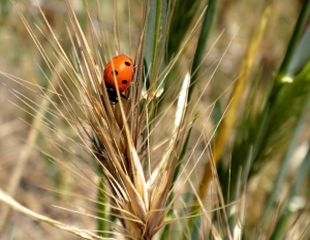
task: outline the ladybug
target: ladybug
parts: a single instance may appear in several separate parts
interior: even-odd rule
[[[106,86],[109,96],[109,97],[113,104],[117,102],[117,95],[115,81],[116,79],[117,86],[120,92],[121,96],[125,97],[124,92],[129,88],[132,81],[133,76],[134,72],[134,65],[132,60],[129,56],[125,55],[118,55],[120,56],[115,56],[111,61],[106,64],[104,72],[104,82]]]

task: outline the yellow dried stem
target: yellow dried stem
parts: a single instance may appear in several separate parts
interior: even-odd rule
[[[8,185],[7,191],[10,195],[14,196],[16,191],[17,190],[25,167],[28,162],[29,156],[35,145],[36,140],[45,115],[48,110],[51,100],[55,93],[51,90],[58,86],[58,72],[61,72],[63,70],[63,66],[59,65],[58,64],[57,69],[59,71],[55,71],[53,75],[46,91],[48,95],[42,99],[39,105],[40,107],[33,119],[31,130],[28,134],[25,144],[22,149],[18,159],[17,160],[17,164],[12,176]],[[0,223],[0,233],[4,226],[7,221],[9,214],[9,208],[5,206],[1,206]],[[9,78],[11,76],[6,76]]]
[[[105,239],[89,231],[81,229],[80,228],[68,225],[56,220],[52,219],[48,217],[37,213],[23,206],[12,198],[12,197],[7,194],[1,189],[0,190],[0,202],[2,202],[8,206],[16,211],[25,215],[37,221],[44,223],[46,223],[57,228],[65,231],[80,237],[83,239],[93,240],[94,239]]]
[[[238,111],[241,99],[243,95],[246,86],[249,80],[256,56],[266,28],[270,14],[272,11],[272,0],[268,0],[265,5],[260,18],[260,22],[258,26],[249,43],[245,58],[240,67],[238,77],[231,94],[229,101],[230,105],[224,118],[223,119],[219,128],[219,132],[215,140],[214,149],[212,155],[213,156],[207,164],[201,181],[199,185],[199,190],[198,192],[199,198],[204,199],[205,196],[208,190],[208,186],[214,175],[213,171],[221,157],[226,144],[227,140],[231,133],[235,123],[236,115]]]

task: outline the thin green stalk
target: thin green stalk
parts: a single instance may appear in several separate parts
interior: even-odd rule
[[[167,20],[168,4],[168,0],[149,0],[150,6],[150,12],[148,18],[148,24],[146,44],[145,49],[145,53],[146,67],[149,74],[150,85],[148,89],[147,102],[148,113],[150,122],[154,122],[152,120],[155,116],[158,110],[158,106],[157,101],[159,100],[155,97],[159,82],[159,78],[158,80],[159,73],[163,66],[164,60],[164,55],[165,37],[166,31],[167,26],[165,25]],[[152,128],[152,126],[149,127]]]
[[[200,66],[203,59],[204,53],[205,55],[205,50],[210,31],[211,31],[215,15],[217,0],[209,0],[208,3],[208,7],[204,15],[204,16],[200,33],[195,53],[193,60],[191,71],[191,79],[188,96],[188,101],[191,99],[192,93],[196,85],[199,71],[198,72],[199,66]]]
[[[254,144],[255,148],[253,156],[253,163],[257,162],[264,150],[267,142],[266,139],[266,134],[269,134],[269,126],[271,122],[271,112],[272,110],[278,95],[284,84],[282,81],[283,77],[288,74],[289,65],[293,59],[293,54],[296,48],[297,42],[300,36],[308,18],[310,5],[310,0],[305,1],[297,21],[291,38],[287,48],[287,50],[280,68],[275,78],[275,82],[274,83],[268,100],[265,107],[264,111],[262,115],[262,119],[264,119],[263,123],[259,127],[259,132],[261,137],[257,139],[256,143]],[[257,169],[253,169],[252,173],[256,173]]]
[[[169,38],[167,42],[166,58],[166,62],[169,62],[174,55],[180,50],[180,46],[186,37],[189,29],[191,27],[194,20],[197,12],[199,12],[199,8],[205,0],[201,1],[183,0],[175,0],[170,2],[170,7],[172,15],[171,20],[169,26]]]
[[[293,182],[286,206],[279,218],[276,224],[270,239],[273,240],[277,240],[284,239],[284,235],[287,227],[287,224],[292,213],[294,209],[291,208],[291,204],[293,203],[295,195],[296,196],[297,195],[305,180],[309,175],[310,165],[310,149],[308,149],[308,151],[301,165],[300,166],[298,171]]]
[[[275,101],[276,97],[278,94],[283,84],[282,80],[286,75],[290,75],[289,71],[289,67],[293,59],[294,53],[296,49],[298,42],[303,31],[305,25],[308,20],[309,13],[310,9],[310,1],[306,0],[303,5],[295,26],[293,33],[288,45],[287,50],[281,65],[276,76],[275,80],[268,103],[266,104],[272,105]]]
[[[150,8],[147,21],[147,30],[145,46],[145,52],[144,50],[145,56],[145,60],[147,69],[146,72],[148,72],[151,66],[150,67],[153,57],[153,47],[155,39],[155,31],[156,11],[156,5],[155,1],[150,0],[149,3],[149,8]]]
[[[157,0],[156,3],[156,12],[155,27],[153,43],[152,62],[152,72],[154,75],[157,66],[158,60],[158,51],[160,43],[160,35],[162,24],[161,25],[162,21],[161,20],[162,16],[163,0]],[[155,75],[151,76],[151,80],[155,80],[154,76]],[[151,85],[153,85],[152,83]]]
[[[310,104],[310,99],[309,97],[307,104],[305,104],[305,105],[298,122],[295,127],[294,134],[291,139],[289,146],[284,156],[278,171],[276,178],[273,182],[274,182],[273,186],[266,200],[263,216],[261,222],[261,226],[263,229],[272,212],[272,207],[275,202],[279,192],[282,188],[287,170],[289,165],[292,158],[292,155],[298,145],[298,141],[301,134],[304,129],[305,119],[307,115]]]
[[[106,237],[106,233],[108,230],[107,217],[107,204],[106,204],[108,200],[104,191],[106,184],[105,178],[101,170],[98,177],[100,178],[99,183],[97,197],[97,202],[98,200],[97,207],[97,225],[98,235],[102,237]]]
[[[158,73],[161,68],[161,61],[164,57],[163,52],[164,48],[162,47],[165,45],[164,36],[166,28],[167,12],[168,4],[166,0],[150,0],[150,12],[148,22],[147,39],[146,43],[145,54],[147,66],[148,71],[150,71],[150,98],[157,87],[158,79]]]
[[[109,217],[109,210],[107,206],[108,206],[109,199],[105,191],[107,184],[101,164],[98,162],[100,158],[100,154],[96,154],[98,159],[95,163],[96,168],[99,179],[97,197],[97,227],[98,235],[102,237],[107,237],[107,233],[109,229],[108,221],[107,220]],[[93,135],[92,137],[94,152],[97,153],[99,149],[103,149],[103,147],[99,140],[97,139],[96,135]]]
[[[310,10],[310,2],[309,0],[305,0],[303,6],[302,6],[300,14],[296,23],[294,31],[289,43],[285,56],[278,72],[277,77],[278,81],[282,81],[280,79],[290,73],[288,71],[296,48],[299,40],[303,31],[305,23],[308,21],[308,18]]]

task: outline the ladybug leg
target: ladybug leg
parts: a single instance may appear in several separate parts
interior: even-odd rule
[[[118,102],[118,98],[116,94],[116,92],[112,92],[112,94],[109,94],[109,98],[111,102],[113,105],[117,103]]]
[[[116,104],[118,102],[118,98],[116,90],[111,86],[110,86],[107,84],[106,83],[107,92],[110,100],[112,104]],[[128,100],[128,98],[124,93],[120,93],[120,96],[125,99]]]
[[[120,96],[125,99],[128,100],[128,97],[123,93],[121,93]]]
[[[112,104],[116,104],[118,101],[118,99],[116,91],[112,88],[107,88],[107,92],[110,100]]]

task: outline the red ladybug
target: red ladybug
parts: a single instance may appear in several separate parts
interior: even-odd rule
[[[129,87],[132,81],[133,76],[134,72],[134,67],[133,62],[131,58],[125,55],[118,55],[120,56],[116,56],[107,64],[106,64],[104,72],[104,81],[106,85],[110,98],[113,102],[117,102],[117,98],[115,80],[116,80],[120,93],[124,93]]]

